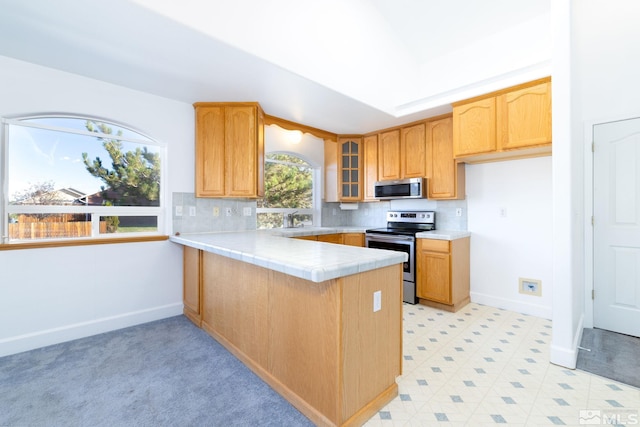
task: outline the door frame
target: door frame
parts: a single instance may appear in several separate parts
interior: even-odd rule
[[[594,228],[592,224],[592,218],[594,214],[594,184],[593,180],[594,174],[594,153],[592,149],[592,145],[594,140],[594,126],[612,122],[628,120],[636,118],[640,118],[640,111],[622,115],[584,122],[584,129],[583,133],[584,143],[583,151],[584,159],[584,223],[583,227],[584,233],[584,282],[585,286],[584,297],[584,307],[583,328],[594,328],[594,305],[592,297],[592,292],[594,289],[594,270],[595,266],[594,253]]]

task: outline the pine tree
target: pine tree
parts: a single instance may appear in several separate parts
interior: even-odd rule
[[[119,139],[113,139],[100,136],[98,137],[111,159],[111,170],[104,166],[99,156],[90,162],[87,153],[82,153],[83,161],[88,172],[104,182],[106,186],[101,186],[103,199],[110,204],[116,206],[159,206],[160,174],[160,157],[158,153],[149,152],[147,147],[140,148],[124,153],[122,143]],[[113,134],[113,129],[103,123],[92,121],[86,121],[86,127],[89,131],[107,135]],[[115,136],[123,136],[120,129]]]

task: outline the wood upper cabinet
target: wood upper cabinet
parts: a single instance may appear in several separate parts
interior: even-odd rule
[[[339,174],[338,172],[339,182],[339,199],[342,201],[358,201],[362,200],[362,152],[361,148],[362,144],[362,137],[340,137],[338,140]]]
[[[400,129],[394,129],[379,134],[378,147],[378,177],[379,181],[401,179],[402,175],[400,157],[401,150]]]
[[[194,103],[196,115],[196,197],[232,197],[255,198],[264,196],[264,115],[258,103]]]
[[[453,107],[453,130],[454,152],[455,157],[491,152],[496,150],[496,102],[494,97],[493,97]]]
[[[453,105],[453,128],[454,156],[466,162],[500,160],[551,154],[552,133],[551,120],[551,82],[549,77],[510,88],[467,101],[463,101]]]
[[[552,139],[551,130],[551,82],[546,82],[534,86],[506,93],[497,97],[497,114],[499,126],[497,132],[499,148],[503,150],[517,149],[551,143]]]
[[[427,160],[429,175],[427,186],[429,199],[463,199],[465,195],[465,165],[456,161],[453,156],[453,121],[452,117],[447,117],[442,119],[433,121],[427,123]]]
[[[470,284],[470,239],[467,237],[450,241],[430,239],[417,239],[417,274],[416,278],[417,284],[417,294],[421,303],[451,311],[456,311],[469,302]]]
[[[400,159],[401,163],[401,176],[404,178],[416,178],[427,176],[426,167],[426,155],[427,151],[426,144],[426,127],[425,123],[420,123],[415,125],[407,127],[402,127],[401,132]]]
[[[363,137],[363,186],[364,184],[363,193],[363,201],[371,201],[375,200],[374,195],[374,184],[378,179],[378,135],[371,135]]]
[[[326,139],[324,141],[324,202],[340,202],[338,189],[339,185],[338,178],[338,145],[336,140]]]

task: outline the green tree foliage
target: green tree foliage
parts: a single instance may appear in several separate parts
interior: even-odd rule
[[[301,159],[287,154],[273,154],[268,157],[274,161],[266,162],[265,167],[264,179],[265,183],[265,198],[258,202],[258,207],[269,208],[312,208],[312,171],[308,164]]]
[[[285,154],[269,154],[265,167],[264,179],[265,183],[265,197],[257,202],[257,208],[279,208],[302,209],[312,208],[312,187],[313,181],[312,170],[305,161],[297,157]],[[277,228],[283,226],[283,213],[263,213],[258,216],[258,228]],[[297,215],[297,221],[308,219],[308,215]]]
[[[100,157],[90,160],[87,153],[82,153],[83,160],[88,173],[102,180],[106,185],[102,187],[102,195],[104,200],[115,206],[159,206],[160,174],[160,157],[158,153],[148,152],[147,147],[137,148],[133,151],[123,152],[122,142],[117,139],[112,139],[99,136],[98,140],[102,142],[103,146],[111,158],[111,169],[105,167]],[[86,127],[89,131],[109,135],[113,134],[112,128],[103,123],[92,121],[86,121]],[[123,136],[120,129],[115,136]]]

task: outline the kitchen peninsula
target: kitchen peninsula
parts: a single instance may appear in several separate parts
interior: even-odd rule
[[[402,372],[402,263],[407,259],[404,253],[280,237],[268,231],[205,233],[171,237],[172,241],[185,247],[185,313],[317,425],[338,426],[361,425],[398,394],[396,378]],[[197,285],[187,292],[187,281]]]

